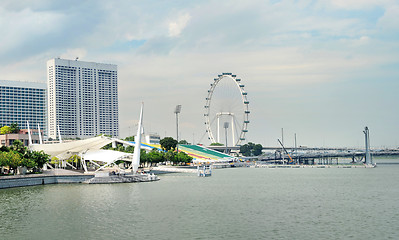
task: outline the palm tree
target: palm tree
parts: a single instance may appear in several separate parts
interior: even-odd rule
[[[18,123],[11,123],[10,127],[11,129],[11,133],[19,133],[20,129],[18,125]]]

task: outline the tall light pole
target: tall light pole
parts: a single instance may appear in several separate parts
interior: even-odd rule
[[[284,132],[283,128],[281,128],[282,140],[282,145],[284,145]],[[282,157],[283,165],[285,160],[284,155],[284,149],[282,146]]]
[[[174,112],[176,115],[176,124],[177,140],[177,146],[176,144],[177,154],[178,152],[178,147],[179,137],[178,122],[178,115],[181,111],[181,105],[177,105]]]
[[[299,160],[297,154],[297,142],[296,133],[294,133],[294,150],[295,148],[294,152],[295,150],[295,155],[297,163],[298,164],[299,164]]]
[[[226,153],[228,153],[228,148],[227,150],[228,145],[227,136],[227,130],[229,126],[229,123],[228,122],[224,122],[225,134],[226,146],[225,144],[226,148]]]

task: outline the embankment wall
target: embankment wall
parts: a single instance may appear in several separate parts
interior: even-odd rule
[[[0,178],[0,189],[7,188],[19,187],[39,185],[52,184],[62,184],[77,183],[81,183],[86,180],[90,179],[94,177],[93,175],[56,175],[52,176],[30,176],[28,177],[24,176],[8,178]]]

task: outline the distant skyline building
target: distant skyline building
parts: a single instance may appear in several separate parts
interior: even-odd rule
[[[152,144],[160,144],[160,135],[156,133],[149,133],[144,135],[145,143]]]
[[[27,129],[27,121],[29,121],[30,129],[37,129],[39,123],[41,131],[45,133],[47,128],[46,117],[46,91],[47,87],[45,83],[0,80],[0,127],[5,125],[9,126],[13,123],[17,123],[20,129]]]
[[[49,137],[53,138],[57,138],[58,129],[58,125],[63,138],[85,138],[95,136],[101,134],[105,134],[117,137],[119,136],[118,88],[117,73],[117,65],[56,58],[47,61],[48,109],[48,127]]]

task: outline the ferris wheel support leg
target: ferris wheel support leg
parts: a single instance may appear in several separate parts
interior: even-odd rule
[[[232,128],[231,126],[232,132],[232,139],[233,145],[231,146],[235,146],[236,142],[235,141],[235,136],[234,121],[234,117],[232,114],[231,120],[231,124]]]

